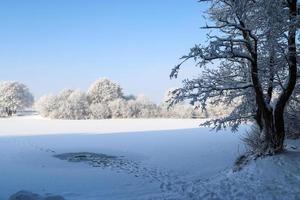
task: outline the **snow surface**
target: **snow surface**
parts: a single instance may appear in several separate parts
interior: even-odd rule
[[[230,131],[212,132],[207,128],[198,128],[199,120],[165,120],[159,119],[76,121],[54,120],[47,120],[37,117],[21,117],[17,118],[0,120],[0,170],[1,174],[0,185],[0,199],[7,200],[9,196],[21,190],[30,191],[43,196],[56,195],[61,195],[67,200],[163,200],[222,199],[300,199],[300,193],[300,141],[289,141],[289,151],[282,155],[254,161],[239,172],[232,172],[231,168],[236,157],[242,153],[243,146],[240,141],[241,135],[232,133]],[[240,132],[244,132],[247,127],[241,127]]]
[[[34,115],[32,116],[19,116],[11,118],[0,118],[0,136],[18,136],[39,135],[62,134],[77,134],[81,133],[88,134],[106,134],[126,132],[134,132],[166,130],[172,130],[194,128],[199,128],[199,124],[200,124],[205,120],[195,119],[115,119],[93,120],[58,120],[43,118],[38,115]]]

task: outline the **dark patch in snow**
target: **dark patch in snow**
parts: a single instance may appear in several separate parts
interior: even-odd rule
[[[62,160],[66,160],[70,162],[85,162],[89,164],[90,166],[95,167],[108,168],[119,169],[123,169],[125,165],[126,166],[133,166],[137,165],[137,163],[125,159],[124,157],[120,156],[115,156],[99,153],[81,152],[77,152],[79,153],[66,153],[55,155],[53,156]]]
[[[11,196],[10,196],[9,200],[66,200],[61,196],[56,195],[50,196],[52,195],[42,196],[38,194],[27,191],[20,191],[16,193]]]

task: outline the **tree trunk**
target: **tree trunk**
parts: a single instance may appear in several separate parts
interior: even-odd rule
[[[270,154],[274,154],[279,153],[283,151],[285,134],[283,112],[270,112],[272,111],[265,113],[262,115],[262,127],[261,131],[262,147],[263,153]]]
[[[297,76],[297,64],[296,41],[296,28],[297,6],[297,0],[289,0],[288,4],[290,15],[289,13],[290,22],[288,36],[288,68],[289,74],[287,83],[284,87],[282,92],[279,97],[277,102],[274,108],[270,108],[266,109],[265,104],[261,102],[261,98],[262,94],[259,90],[260,83],[256,79],[256,74],[251,74],[253,75],[254,84],[257,83],[256,93],[258,108],[261,112],[261,121],[259,120],[256,120],[261,127],[261,122],[262,120],[263,124],[262,133],[264,145],[264,151],[267,153],[279,153],[283,151],[284,145],[285,133],[284,114],[284,110],[288,101],[294,90],[296,84]],[[254,64],[254,72],[256,73],[256,67]]]
[[[253,84],[257,108],[255,119],[261,131],[262,147],[263,153],[279,153],[283,151],[283,147],[285,135],[284,119],[283,115],[285,107],[295,87],[297,78],[297,64],[296,41],[296,28],[297,6],[297,0],[288,0],[289,16],[288,44],[288,78],[287,83],[284,87],[282,92],[279,96],[278,100],[275,106],[270,105],[272,96],[273,86],[273,71],[270,71],[269,87],[267,91],[267,100],[265,97],[262,85],[259,78],[258,61],[258,55],[257,51],[258,45],[257,38],[252,36],[250,31],[247,30],[243,21],[240,21],[240,26],[246,30],[242,29],[243,37],[247,42],[246,47],[252,59],[250,62],[251,79]],[[273,58],[271,53],[270,64],[270,69],[273,69]]]

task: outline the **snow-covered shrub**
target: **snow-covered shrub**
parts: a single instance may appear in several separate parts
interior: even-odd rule
[[[79,91],[75,91],[71,93],[67,99],[65,104],[64,111],[65,115],[64,116],[65,119],[87,119],[89,115],[89,107],[86,95],[85,94],[85,93]]]
[[[195,118],[197,117],[197,113],[198,109],[197,111],[193,106],[184,104],[178,104],[174,106],[173,111],[174,112],[176,117],[181,118]]]
[[[161,107],[161,113],[162,117],[169,118],[202,118],[207,117],[207,112],[205,111],[202,112],[201,110],[195,108],[195,106],[190,105],[183,101],[178,101],[174,104],[174,99],[176,98],[178,90],[177,88],[172,88],[168,90],[167,90],[163,99],[163,101],[160,107]]]
[[[127,103],[127,117],[134,118],[156,118],[160,116],[160,108],[156,104],[152,102],[144,96],[139,96],[134,100],[129,100]]]
[[[53,111],[58,109],[58,106],[57,101],[58,103],[56,96],[52,95],[45,95],[41,97],[40,97],[36,103],[35,104],[35,109],[39,112],[41,116],[45,117],[49,117]]]
[[[169,118],[202,118],[205,116],[202,112],[190,105],[181,103],[180,104],[176,104],[169,107],[167,105],[163,104],[161,106],[161,113],[162,117]]]
[[[87,119],[89,116],[89,106],[86,95],[83,92],[71,90],[64,90],[55,96],[53,95],[49,95],[41,97],[36,104],[36,108],[42,116],[51,118],[56,119]]]
[[[242,140],[246,145],[246,147],[248,151],[257,155],[261,155],[264,150],[261,145],[263,141],[260,134],[260,128],[255,125],[253,125],[250,130],[246,132],[246,134],[242,139]]]
[[[111,112],[111,117],[114,118],[128,118],[128,110],[127,101],[123,99],[119,98],[120,99],[116,99],[108,103],[108,106]]]
[[[2,115],[4,113],[8,116],[10,116],[18,111],[21,111],[32,106],[34,99],[33,95],[30,92],[27,86],[21,83],[13,81],[2,81],[4,82],[0,82],[0,106]]]
[[[50,98],[51,105],[51,109],[49,115],[50,118],[57,119],[68,119],[69,112],[68,109],[69,104],[68,100],[70,96],[74,91],[75,90],[68,89],[64,89],[56,95],[51,99]]]
[[[106,104],[96,103],[98,104],[94,104],[90,105],[90,118],[95,119],[107,119],[112,117],[112,114],[110,109],[108,105]]]
[[[117,84],[108,79],[104,78],[96,81],[92,84],[88,90],[87,95],[89,103],[92,104],[103,103],[107,103],[112,101],[123,97],[122,88]]]

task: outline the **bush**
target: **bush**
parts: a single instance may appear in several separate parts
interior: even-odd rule
[[[35,109],[39,112],[41,116],[45,117],[49,117],[53,111],[58,109],[58,105],[56,103],[56,96],[52,95],[45,95],[41,97],[40,97],[38,101],[35,104]]]
[[[114,118],[127,118],[129,117],[128,112],[128,110],[127,101],[123,99],[117,99],[115,100],[114,100],[108,103],[108,106],[111,112],[111,117]]]
[[[42,116],[51,118],[56,119],[87,119],[89,116],[89,107],[87,99],[85,94],[79,91],[68,90],[64,90],[55,96],[53,95],[42,96],[36,104],[36,108]]]
[[[156,104],[152,102],[144,96],[140,96],[133,100],[128,101],[127,106],[127,116],[133,118],[156,118],[161,116],[160,113],[160,108]]]
[[[94,104],[90,105],[90,118],[95,119],[107,119],[112,117],[112,114],[110,109],[107,104],[103,104],[97,103],[99,104]]]
[[[265,152],[263,148],[264,148],[264,145],[262,145],[263,140],[261,138],[261,133],[259,128],[257,125],[253,125],[251,128],[242,139],[242,140],[246,145],[248,152],[251,152],[249,153],[258,155],[262,154],[264,152]]]

